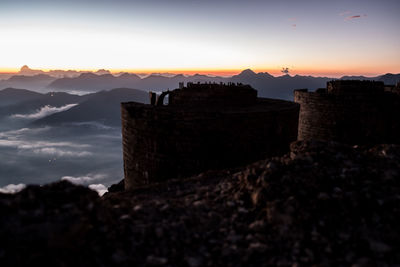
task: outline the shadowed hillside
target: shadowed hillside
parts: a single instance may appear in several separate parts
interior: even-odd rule
[[[117,77],[110,74],[97,75],[93,73],[82,73],[78,77],[68,78],[64,78],[58,79],[54,81],[47,86],[49,89],[60,90],[71,90],[86,91],[91,92],[98,91],[107,90],[111,88],[121,88],[130,87],[140,80],[140,77],[134,74],[124,74]]]
[[[70,104],[75,104],[79,103],[87,99],[92,95],[79,96],[61,92],[56,92],[52,93],[42,94],[35,93],[31,95],[34,97],[29,97],[22,101],[14,102],[13,104],[1,107],[0,108],[0,116],[12,115],[17,114],[28,114],[37,111],[46,106],[57,107],[61,107]],[[25,98],[18,97],[19,100],[21,100]]]
[[[0,107],[20,103],[26,101],[37,99],[43,96],[42,95],[42,94],[23,89],[22,89],[7,88],[0,91]]]
[[[91,95],[87,100],[68,110],[54,114],[34,122],[35,125],[54,125],[67,123],[95,121],[103,124],[121,127],[120,126],[120,102],[131,101],[143,103],[149,103],[149,98],[148,93],[143,91],[134,89],[121,88],[119,89],[115,89],[108,91],[104,91]]]

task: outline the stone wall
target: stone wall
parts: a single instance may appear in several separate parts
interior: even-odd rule
[[[326,90],[319,90],[316,92],[309,92],[305,90],[295,90],[295,102],[301,104],[299,119],[298,140],[304,140],[309,139],[332,140],[352,144],[385,143],[400,143],[400,122],[399,118],[400,110],[400,100],[398,95],[386,92],[383,92],[383,83],[377,88],[369,87],[373,83],[367,82],[367,88],[371,89],[370,94],[365,90],[358,94],[356,89],[351,93],[347,91],[336,90],[334,94]],[[362,83],[357,82],[361,87]]]
[[[382,94],[384,90],[384,83],[379,81],[372,81],[364,80],[366,81],[358,80],[335,80],[327,83],[327,93],[332,94],[348,94],[352,95],[357,94],[367,94],[371,95],[374,94]]]
[[[188,83],[187,87],[171,91],[169,97],[169,105],[175,106],[180,105],[202,105],[206,106],[217,105],[223,105],[227,103],[231,106],[235,105],[237,106],[252,105],[256,103],[257,99],[257,91],[248,85],[237,84],[233,83],[226,85],[222,83],[221,84],[211,83],[207,84],[197,83]]]
[[[269,156],[284,154],[289,150],[289,144],[297,138],[297,129],[299,105],[291,102],[266,99],[258,99],[254,105],[249,106],[237,107],[174,106],[155,106],[136,103],[121,103],[125,185],[125,189],[132,189],[139,185],[164,181],[168,179],[187,177],[207,170],[238,166]]]

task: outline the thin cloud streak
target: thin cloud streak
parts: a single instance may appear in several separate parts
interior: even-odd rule
[[[346,11],[339,13],[339,16],[343,16],[351,14],[351,11]]]
[[[32,134],[36,134],[47,131],[52,127],[45,126],[47,127],[37,128],[23,128],[16,130],[7,131],[3,132],[0,132],[0,138],[15,138],[23,134],[27,134],[28,133]]]
[[[38,109],[35,113],[29,114],[17,114],[11,115],[12,118],[31,119],[36,119],[43,118],[50,115],[60,112],[65,111],[73,107],[79,105],[77,104],[70,104],[60,107],[53,107],[48,105],[44,106],[39,110]]]
[[[60,179],[63,181],[65,180],[70,182],[74,184],[81,185],[85,185],[95,182],[93,181],[97,181],[105,179],[107,176],[104,174],[95,174],[89,173],[89,174],[82,176],[76,176],[78,177],[72,176],[64,176]]]
[[[367,15],[365,14],[363,15],[357,15],[349,16],[344,19],[346,21],[357,19],[364,18],[362,17],[367,17]]]
[[[345,11],[340,13],[339,12],[339,16],[347,16],[343,19],[346,21],[352,20],[354,19],[358,19],[363,17],[367,17],[367,15],[366,14],[360,15],[349,15],[353,12],[349,11]]]
[[[85,151],[78,152],[66,150],[61,149],[52,147],[45,147],[47,148],[42,148],[33,150],[33,153],[38,154],[48,155],[60,157],[65,157],[63,156],[70,157],[85,157],[94,155],[91,152]]]
[[[84,144],[77,144],[70,142],[55,142],[37,141],[33,141],[13,140],[7,140],[3,139],[2,141],[0,138],[0,146],[7,147],[14,147],[20,149],[31,149],[47,147],[60,147],[81,148],[86,148],[90,147],[90,145]]]
[[[346,21],[354,19],[361,18],[361,16],[359,15],[355,15],[353,16],[349,16],[345,18]]]

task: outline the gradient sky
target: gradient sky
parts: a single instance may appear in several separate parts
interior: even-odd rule
[[[0,0],[0,71],[15,70],[26,64],[32,68],[53,69],[94,69],[103,68],[115,70],[150,71],[207,71],[236,70],[248,68],[276,73],[283,67],[289,67],[292,73],[323,75],[362,74],[369,75],[400,72],[400,0],[349,0],[345,1],[303,0],[272,1],[250,0],[243,1],[225,0],[98,0],[50,0]]]

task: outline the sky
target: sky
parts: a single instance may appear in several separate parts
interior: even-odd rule
[[[278,74],[282,68],[289,68],[291,74],[310,74],[319,76],[364,75],[377,75],[387,73],[400,73],[400,15],[400,0],[339,0],[335,1],[315,0],[288,0],[284,1],[240,0],[92,0],[0,0],[0,72],[16,71],[25,64],[34,69],[76,69],[80,70],[109,69],[113,71],[152,72],[186,72],[233,73],[247,68]]]

